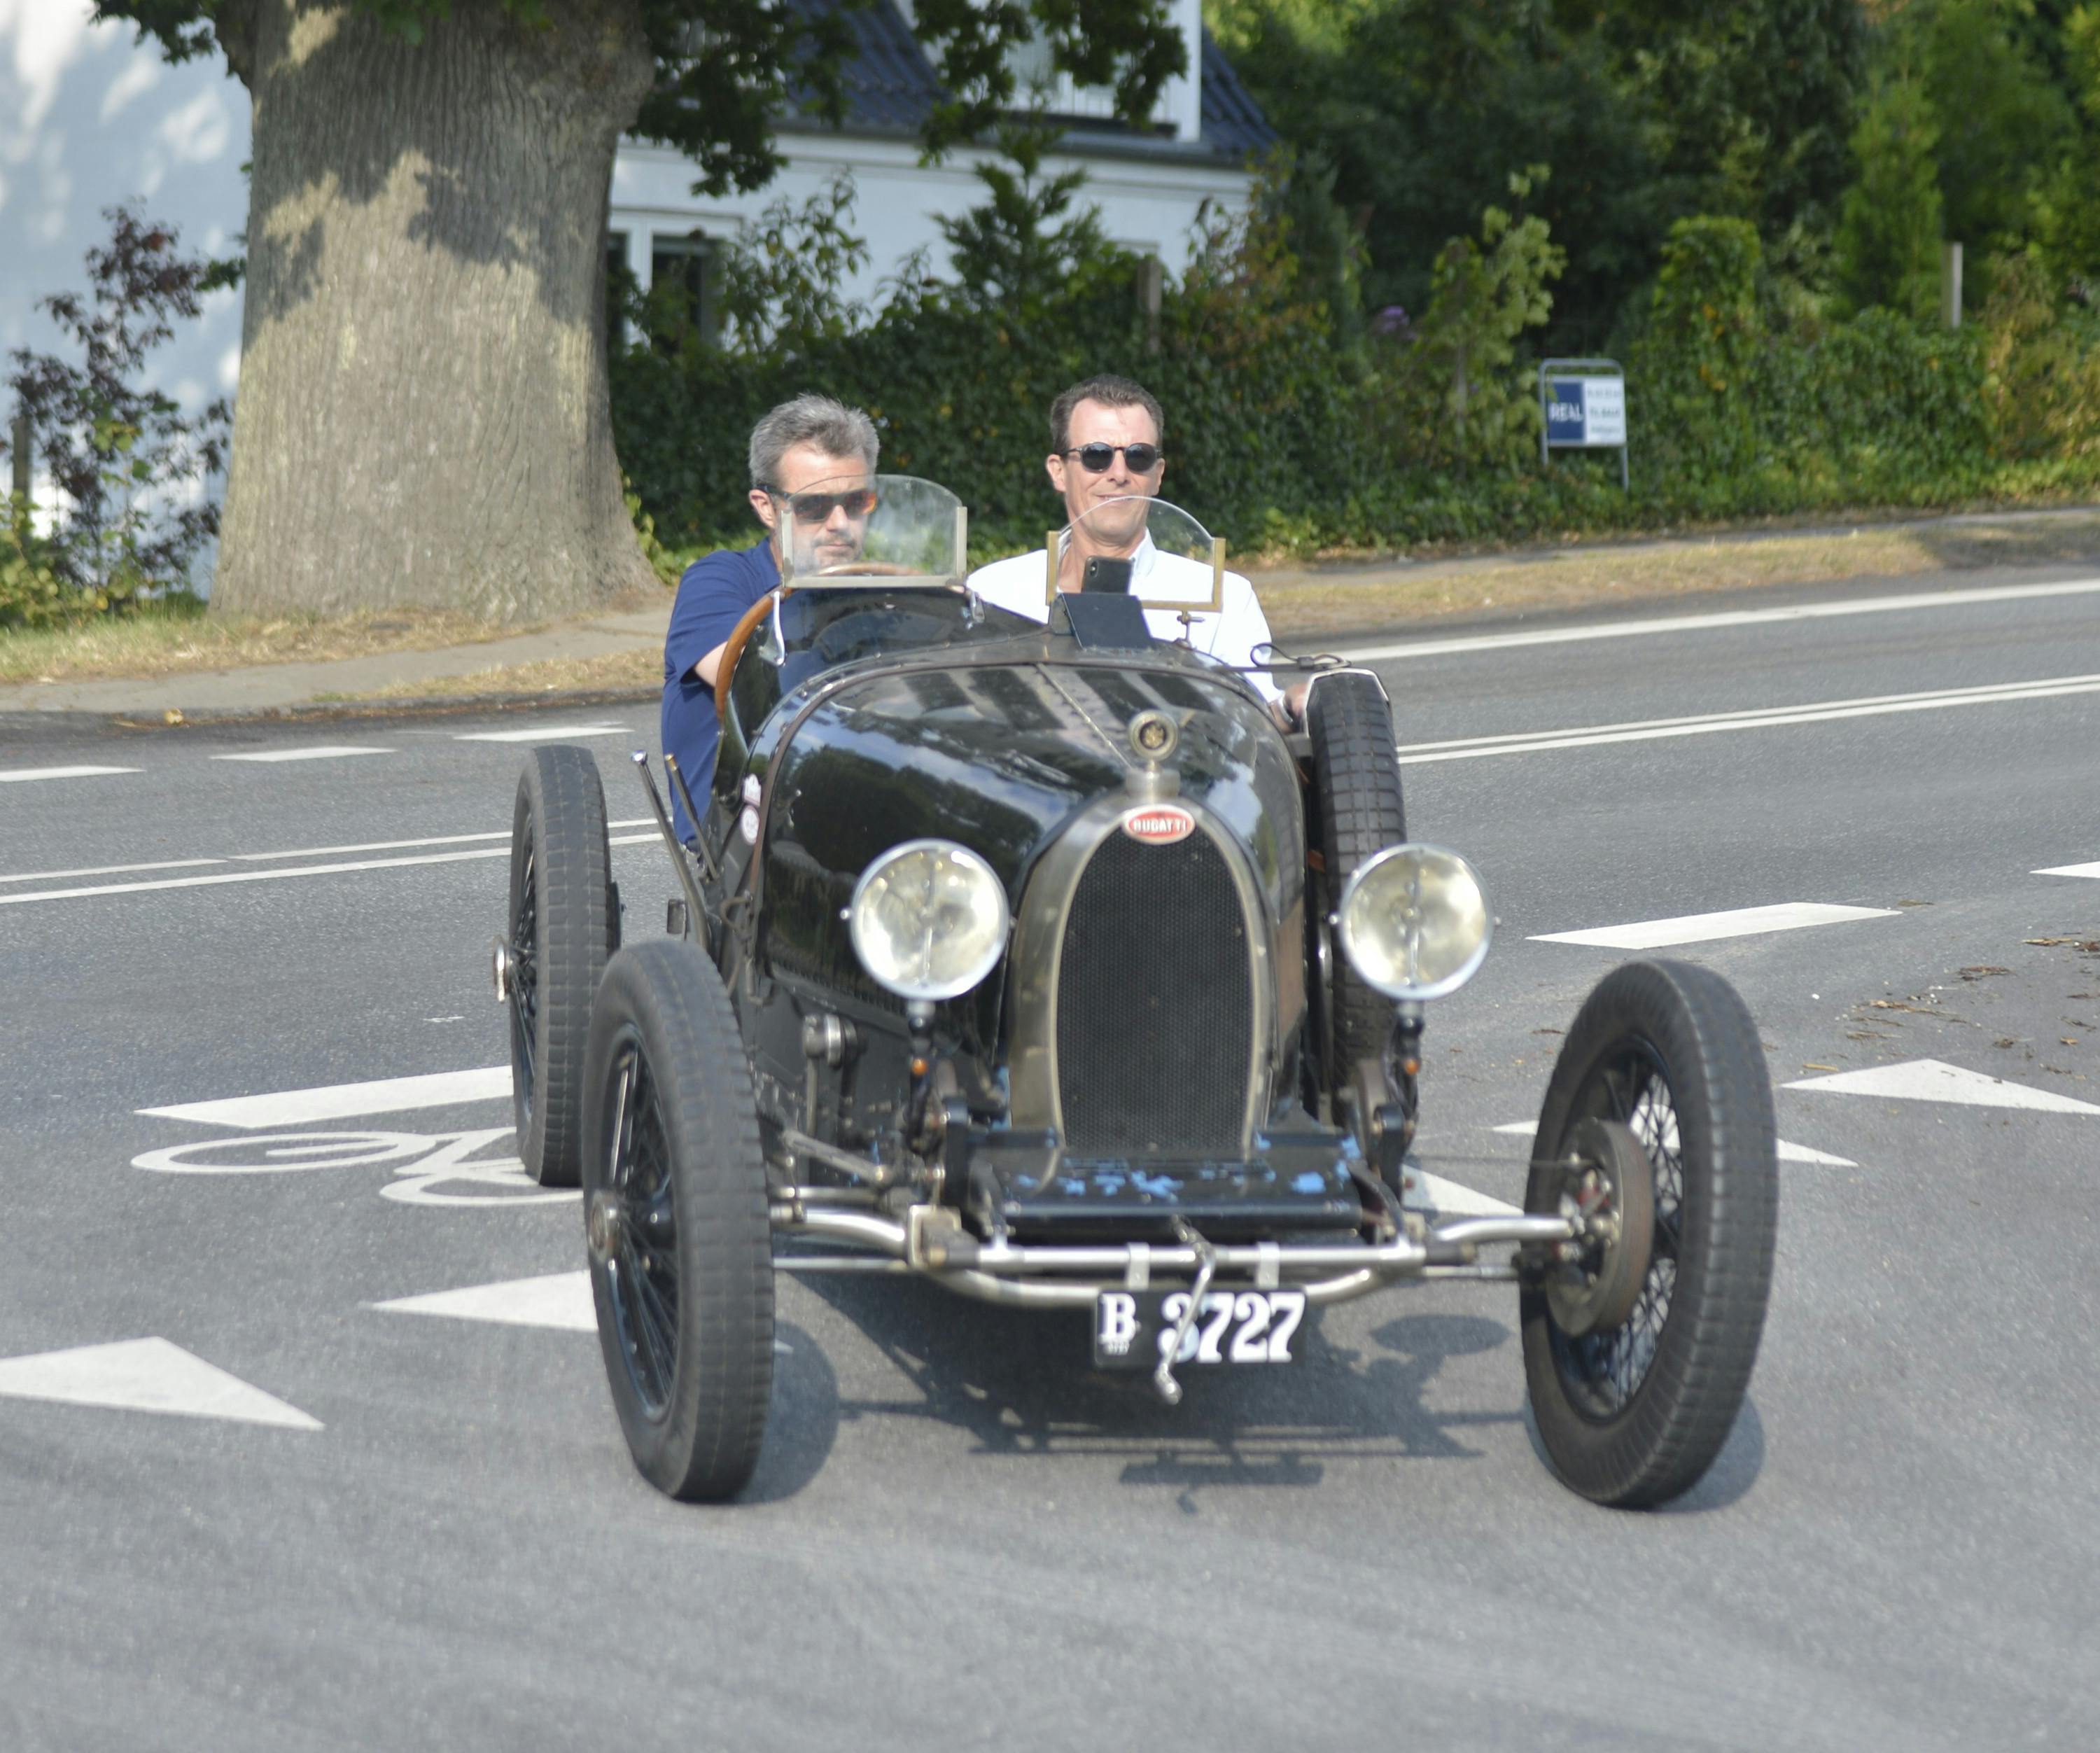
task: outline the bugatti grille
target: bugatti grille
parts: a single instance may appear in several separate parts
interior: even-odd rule
[[[1085,868],[1073,897],[1063,941],[1057,999],[1057,1049],[1066,1150],[1081,1156],[1162,1155],[1182,1159],[1239,1155],[1255,1018],[1248,928],[1224,853],[1201,831],[1171,845],[1147,845],[1120,831],[1110,833]]]

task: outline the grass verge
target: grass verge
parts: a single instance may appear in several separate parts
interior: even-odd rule
[[[473,644],[536,630],[536,626],[492,622],[453,612],[401,609],[368,612],[341,617],[302,616],[238,618],[149,608],[124,616],[106,616],[64,629],[0,631],[0,684],[153,678],[204,670],[352,657]]]
[[[467,674],[400,682],[379,690],[353,694],[321,694],[316,702],[346,704],[423,699],[465,699],[586,691],[656,691],[664,685],[662,650],[653,645],[587,659],[558,659],[492,668]]]

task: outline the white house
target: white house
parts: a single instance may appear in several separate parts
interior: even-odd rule
[[[0,0],[0,359],[16,347],[52,348],[59,337],[34,302],[50,292],[85,288],[84,254],[107,236],[103,210],[126,201],[179,229],[184,248],[214,254],[232,253],[245,224],[250,104],[218,57],[171,66],[127,24],[90,22],[91,0]],[[870,241],[871,260],[849,294],[867,299],[915,248],[931,245],[933,269],[946,267],[936,217],[961,213],[982,196],[966,150],[934,168],[918,165],[917,130],[937,92],[931,64],[911,33],[911,0],[878,0],[850,16],[855,48],[844,69],[849,114],[842,129],[791,117],[781,128],[786,166],[765,189],[720,200],[693,196],[694,166],[675,151],[627,141],[615,164],[610,242],[642,287],[673,274],[704,294],[708,249],[783,196],[798,203],[848,168],[857,179],[856,228]],[[1083,164],[1109,236],[1180,267],[1202,202],[1244,199],[1251,163],[1275,138],[1201,25],[1200,0],[1172,0],[1190,70],[1163,91],[1150,127],[1134,130],[1114,121],[1105,91],[1053,86],[1049,108],[1070,129],[1052,170]],[[158,385],[192,411],[236,386],[240,358],[240,295],[214,294],[203,319],[163,348],[155,360]]]
[[[765,189],[721,197],[695,196],[693,166],[674,150],[629,140],[617,155],[611,193],[609,246],[643,289],[669,274],[683,275],[704,307],[709,244],[735,234],[782,197],[799,206],[844,170],[852,173],[858,196],[853,227],[870,243],[870,262],[845,290],[865,302],[913,251],[924,249],[937,274],[948,267],[938,218],[958,215],[984,198],[973,170],[982,154],[959,149],[938,166],[920,165],[919,131],[939,91],[929,58],[912,34],[911,0],[877,0],[848,16],[854,44],[842,68],[848,114],[839,129],[799,117],[784,120],[779,133],[786,166]],[[1275,135],[1201,24],[1201,0],[1173,0],[1173,14],[1185,40],[1188,72],[1167,83],[1148,129],[1132,129],[1114,120],[1110,93],[1059,78],[1049,86],[1048,113],[1066,130],[1060,152],[1045,161],[1046,174],[1083,166],[1108,236],[1177,271],[1185,263],[1199,210],[1206,202],[1243,204],[1253,161],[1273,144]]]

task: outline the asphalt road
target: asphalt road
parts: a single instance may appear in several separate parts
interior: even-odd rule
[[[144,1111],[495,1067],[505,1049],[485,976],[520,746],[474,735],[590,725],[617,820],[646,813],[622,752],[653,737],[653,711],[130,732],[17,718],[0,735],[0,1748],[1088,1746],[2089,1747],[2100,1689],[2100,1364],[2092,1345],[2100,1212],[2100,588],[1834,615],[1820,610],[1922,588],[1916,581],[1671,606],[1670,618],[1791,605],[1815,615],[1626,633],[1631,614],[1480,628],[1472,648],[1385,656],[1415,836],[1465,850],[1489,882],[1500,924],[1486,969],[1432,1015],[1423,1158],[1449,1183],[1511,1201],[1546,1074],[1583,993],[1630,948],[1541,938],[1756,907],[1859,910],[1782,930],[1774,913],[1643,933],[1736,981],[1760,1021],[1786,1145],[1776,1283],[1750,1402],[1708,1481],[1666,1513],[1599,1511],[1552,1481],[1528,1431],[1512,1293],[1491,1286],[1399,1290],[1324,1313],[1295,1370],[1196,1376],[1179,1408],[1088,1370],[1083,1322],[990,1309],[895,1282],[783,1283],[776,1401],[760,1476],[744,1504],[708,1510],[663,1501],[633,1471],[566,1278],[420,1312],[380,1305],[571,1274],[583,1263],[578,1208],[496,1167],[514,1148],[486,1079],[413,1086],[433,1106],[357,1092],[178,1115]],[[660,852],[643,841],[614,851],[633,935],[672,890]],[[2076,581],[2062,570],[1925,581],[1935,590]],[[1868,1091],[1793,1083],[1878,1071]]]

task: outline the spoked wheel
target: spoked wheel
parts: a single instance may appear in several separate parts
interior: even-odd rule
[[[759,1457],[770,1398],[773,1360],[774,1290],[765,1168],[745,1053],[727,996],[713,967],[690,944],[666,938],[621,951],[609,964],[593,1014],[586,1071],[585,1191],[590,1269],[601,1344],[613,1400],[638,1468],[662,1491],[681,1500],[732,1497],[748,1480]]]
[[[619,930],[616,893],[611,883],[603,795],[590,753],[574,746],[551,745],[534,749],[521,777],[514,815],[509,902],[502,949],[509,1010],[514,1115],[521,1159],[532,1178],[546,1186],[573,1186],[578,1184],[581,1141],[583,1061],[593,997]]]
[[[1407,839],[1404,801],[1390,706],[1378,681],[1366,672],[1346,671],[1317,678],[1307,700],[1306,726],[1312,744],[1314,795],[1310,828],[1320,859],[1308,899],[1309,943],[1320,997],[1321,1088],[1330,1099],[1352,1085],[1360,1062],[1367,1058],[1383,1062],[1396,1013],[1393,1002],[1359,980],[1334,939],[1328,919],[1352,874],[1377,852]]]
[[[1770,1083],[1754,1023],[1739,995],[1719,976],[1684,962],[1659,960],[1626,965],[1605,977],[1583,1005],[1560,1054],[1542,1109],[1525,1210],[1555,1214],[1582,1186],[1612,1180],[1610,1153],[1639,1143],[1651,1188],[1640,1188],[1639,1165],[1621,1165],[1618,1178],[1630,1186],[1634,1222],[1651,1230],[1638,1283],[1612,1281],[1626,1256],[1598,1249],[1523,1290],[1520,1304],[1527,1385],[1542,1441],[1559,1476],[1578,1494],[1617,1508],[1651,1507],[1681,1495],[1703,1476],[1726,1442],[1745,1397],[1762,1331],[1771,1273],[1778,1197]]]

